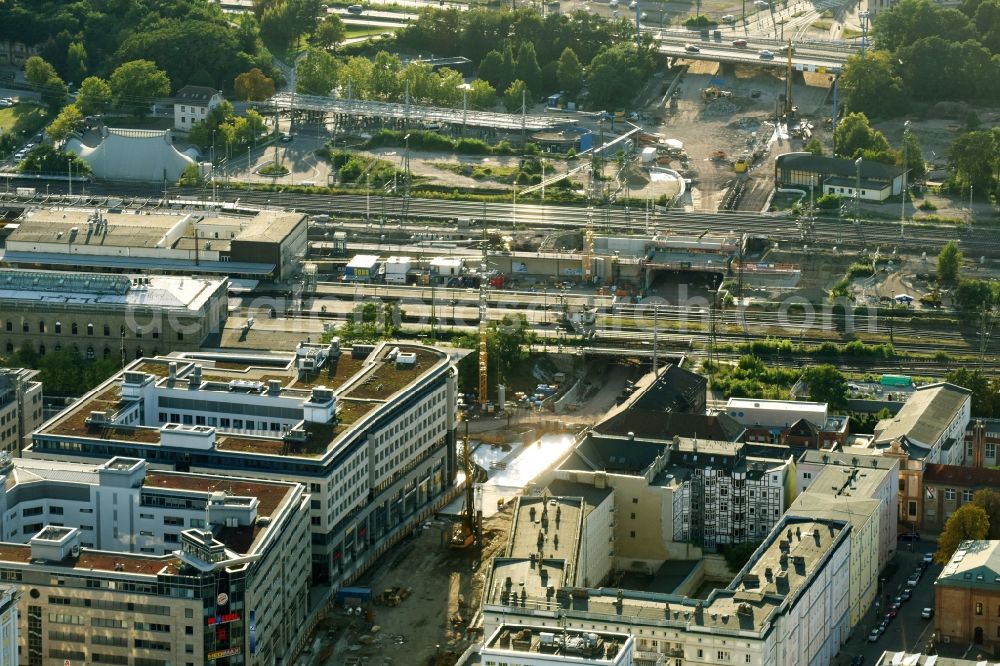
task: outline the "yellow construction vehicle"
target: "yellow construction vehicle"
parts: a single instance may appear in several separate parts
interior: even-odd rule
[[[749,160],[744,157],[740,157],[735,160],[733,164],[734,170],[737,173],[744,173],[748,170],[749,166]]]

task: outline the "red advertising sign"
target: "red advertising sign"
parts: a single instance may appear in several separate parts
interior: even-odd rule
[[[207,623],[209,626],[234,622],[240,619],[239,613],[234,612],[207,617]]]

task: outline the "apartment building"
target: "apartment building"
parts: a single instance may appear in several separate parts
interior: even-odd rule
[[[845,416],[829,414],[827,403],[785,400],[773,400],[753,398],[729,398],[724,413],[746,429],[742,436],[743,441],[770,443],[816,449],[831,449],[846,442],[848,431],[849,419]]]
[[[827,466],[806,491],[800,494],[788,509],[789,515],[813,518],[823,518],[843,521],[852,525],[849,574],[849,625],[854,628],[877,597],[879,573],[884,562],[888,561],[888,552],[880,554],[883,531],[881,520],[890,514],[895,517],[894,492],[885,497],[871,497],[883,485],[882,481],[891,476],[885,469]]]
[[[972,502],[976,492],[980,490],[996,490],[1000,485],[1000,469],[932,464],[923,469],[922,485],[924,497],[922,519],[919,524],[920,528],[933,532],[938,532],[943,530],[948,518],[962,505]]]
[[[42,384],[35,380],[40,371],[20,368],[0,368],[0,456],[4,453],[14,456],[19,455],[22,446],[26,441],[28,434],[41,424],[43,416]]]
[[[310,554],[308,544],[309,495],[303,484],[152,470],[145,460],[117,457],[95,465],[21,459],[9,461],[0,474],[0,578],[20,589],[19,622],[21,664],[32,666],[59,666],[72,663],[148,666],[272,664],[301,640],[309,607]]]
[[[939,382],[918,387],[908,398],[905,404],[896,415],[877,424],[872,444],[875,448],[883,450],[890,449],[895,441],[911,458],[921,460],[925,463],[961,464],[965,450],[964,442],[971,415],[971,390],[945,382]]]
[[[343,349],[336,340],[327,345],[301,344],[294,354],[193,353],[136,361],[36,430],[23,454],[30,458],[92,462],[116,455],[147,459],[151,468],[280,479],[305,485],[310,494],[310,522],[314,581],[336,585],[355,579],[367,566],[455,495],[456,370],[448,355],[430,346],[384,344]]]
[[[582,586],[578,547],[557,551],[554,537],[564,526],[556,526],[550,510],[547,521],[516,520],[506,549],[496,558],[485,585],[483,607],[485,636],[494,636],[500,628],[532,627],[532,631],[575,631],[629,634],[635,639],[634,663],[641,666],[669,663],[699,666],[730,664],[757,666],[822,666],[831,663],[849,632],[850,522],[784,516],[728,586],[711,592],[705,600],[680,595]]]
[[[805,493],[815,493],[822,497],[829,497],[835,494],[840,498],[831,501],[848,503],[856,499],[874,499],[879,500],[878,571],[885,567],[896,550],[898,533],[898,513],[897,509],[900,461],[897,457],[828,451],[805,450],[797,460],[796,473],[798,480],[797,492],[799,496]],[[846,488],[836,475],[819,480],[828,467],[849,471],[858,471]]]
[[[0,349],[9,354],[27,344],[40,354],[72,348],[88,360],[124,357],[128,360],[178,350],[197,350],[211,335],[220,333],[228,316],[228,279],[161,276],[134,277],[93,273],[55,272],[0,268]]]

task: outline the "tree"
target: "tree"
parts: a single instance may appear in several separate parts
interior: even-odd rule
[[[64,104],[68,96],[68,89],[66,85],[56,72],[53,66],[39,56],[32,56],[24,63],[25,78],[32,88],[39,91],[42,99],[51,111],[56,111]]]
[[[823,156],[823,147],[821,142],[817,138],[813,137],[805,144],[804,149],[805,151],[814,154],[812,155]]]
[[[87,52],[82,42],[71,42],[67,50],[66,65],[66,73],[70,80],[78,83],[82,81],[87,71]]]
[[[848,386],[843,374],[835,366],[826,364],[807,368],[802,373],[802,381],[808,385],[810,398],[813,402],[825,402],[832,408],[838,409],[847,406]]]
[[[905,164],[900,160],[899,165],[908,170],[908,177],[911,182],[921,180],[925,177],[927,172],[921,144],[919,136],[911,131],[904,132],[903,144],[905,150],[901,149],[900,154],[905,153]]]
[[[337,84],[337,60],[330,54],[320,49],[310,48],[305,55],[298,60],[296,66],[296,92],[309,95],[329,96]]]
[[[531,42],[522,42],[519,48],[514,73],[515,79],[523,80],[529,92],[529,97],[533,94],[541,94],[542,73],[539,65],[535,48]]]
[[[56,142],[60,142],[66,139],[69,134],[76,131],[83,124],[83,115],[75,105],[71,104],[64,107],[56,118],[50,125],[47,130],[47,134]]]
[[[255,67],[248,71],[238,75],[234,81],[234,91],[238,100],[261,101],[268,99],[274,95],[275,91],[275,83],[273,79],[265,75],[260,69]]]
[[[402,64],[398,56],[386,51],[380,51],[376,55],[372,68],[370,80],[371,94],[375,99],[389,100],[398,99],[401,90],[400,79]]]
[[[990,528],[989,516],[983,508],[974,503],[969,503],[958,508],[948,519],[944,529],[938,538],[938,548],[934,555],[935,563],[946,564],[963,541],[970,540],[982,540],[986,538]]]
[[[962,367],[957,367],[945,374],[945,381],[972,391],[971,402],[971,415],[975,417],[989,417],[993,415],[993,408],[994,402],[989,379],[979,369],[973,370]]]
[[[889,117],[896,115],[906,102],[902,79],[894,70],[895,60],[891,60],[889,52],[874,50],[868,52],[865,57],[851,56],[845,65],[840,81],[840,86],[844,93],[845,107],[851,112],[864,113],[868,118]]]
[[[970,186],[981,192],[987,192],[993,189],[1000,150],[1000,143],[996,132],[988,129],[964,133],[955,139],[948,151],[948,158],[954,170],[954,179],[959,187],[965,190]]]
[[[489,82],[482,79],[476,79],[471,82],[467,95],[467,100],[470,107],[476,109],[491,109],[496,103],[497,96],[496,90]]]
[[[985,511],[989,520],[989,530],[986,538],[993,540],[1000,539],[1000,492],[989,489],[983,489],[976,492],[973,496],[972,503]]]
[[[108,82],[98,76],[92,76],[84,79],[79,88],[76,105],[84,116],[99,115],[106,111],[112,100],[112,91]]]
[[[123,108],[129,108],[136,117],[144,117],[149,111],[154,101],[169,94],[171,87],[170,80],[165,72],[159,69],[154,62],[147,60],[134,60],[125,63],[116,68],[110,78],[110,87],[116,103]]]
[[[963,254],[956,241],[952,240],[947,243],[939,253],[937,260],[937,267],[936,272],[938,280],[942,283],[947,284],[954,284],[959,278],[960,269],[963,258]]]
[[[955,292],[954,300],[959,309],[972,313],[978,313],[992,309],[996,303],[997,285],[991,281],[983,280],[961,279]]]
[[[583,68],[574,50],[567,46],[563,51],[559,59],[557,73],[557,77],[560,88],[571,98],[576,98],[583,86]]]
[[[652,67],[652,61],[646,49],[641,51],[632,44],[617,44],[601,51],[591,62],[587,69],[588,89],[588,98],[594,107],[600,109],[622,109],[629,105],[637,91],[641,89],[646,78]]]
[[[347,33],[345,24],[339,16],[331,14],[326,16],[318,25],[313,36],[313,43],[323,48],[334,48],[345,39]]]
[[[850,113],[839,122],[834,132],[834,149],[836,154],[843,158],[854,159],[861,157],[866,160],[880,161],[895,164],[897,160],[895,152],[891,148],[885,136],[879,131],[872,128],[866,115],[862,113]]]
[[[71,169],[74,176],[91,173],[90,166],[75,154],[62,151],[49,144],[40,144],[32,149],[18,166],[18,171],[24,173],[38,173],[69,174]]]
[[[512,69],[508,68],[504,61],[502,54],[496,50],[490,50],[482,60],[479,67],[478,74],[481,79],[487,81],[497,90],[505,90],[506,88],[513,79],[513,74]]]
[[[518,79],[512,82],[505,91],[504,96],[504,106],[509,113],[514,113],[521,110],[523,101],[525,100],[527,92],[527,87],[524,82]]]

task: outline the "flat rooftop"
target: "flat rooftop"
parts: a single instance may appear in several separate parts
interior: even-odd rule
[[[73,273],[3,268],[0,272],[0,300],[75,305],[87,305],[112,308],[135,307],[151,308],[197,312],[226,282],[226,278],[210,278],[154,275],[133,276],[96,273]]]
[[[279,243],[289,235],[299,224],[304,222],[305,214],[282,211],[261,211],[253,219],[237,236],[234,240],[249,242],[262,242]]]
[[[317,458],[334,448],[339,439],[359,421],[390,403],[394,395],[416,384],[426,372],[448,362],[448,356],[435,348],[394,343],[380,346],[365,358],[353,358],[351,349],[344,349],[340,357],[330,357],[319,371],[300,374],[295,365],[295,355],[276,353],[260,359],[242,360],[238,354],[196,352],[174,356],[141,359],[127,367],[126,371],[153,375],[157,388],[185,387],[198,366],[201,370],[201,388],[191,390],[210,400],[213,392],[233,392],[232,382],[252,387],[249,392],[259,396],[267,396],[269,380],[281,383],[277,397],[305,403],[313,389],[321,386],[333,390],[337,401],[337,417],[332,423],[302,423],[308,435],[306,441],[287,440],[280,436],[253,435],[216,428],[215,450],[310,458]],[[114,415],[130,405],[122,396],[123,372],[116,375],[44,424],[37,434],[127,442],[159,444],[161,423],[134,423],[129,426],[87,422],[93,411]],[[402,368],[385,356],[395,347],[415,355],[416,363]],[[171,363],[175,364],[175,380],[169,377]]]
[[[503,654],[511,654],[522,653],[551,656],[555,658],[568,659],[572,663],[613,664],[627,646],[630,651],[632,639],[629,635],[606,632],[585,632],[573,630],[562,631],[518,625],[506,625],[501,627],[486,641],[485,648],[488,657],[490,653]]]
[[[784,518],[772,531],[768,539],[755,553],[749,565],[724,589],[715,589],[706,601],[678,595],[609,588],[590,588],[581,593],[569,590],[558,591],[554,605],[543,597],[527,601],[524,605],[555,610],[561,608],[575,615],[618,616],[625,622],[662,622],[692,631],[702,631],[715,633],[762,632],[768,627],[774,617],[808,585],[829,554],[847,535],[850,525],[840,520],[789,517]],[[491,595],[488,602],[497,603]]]
[[[171,555],[155,556],[92,550],[83,548],[79,557],[66,559],[60,562],[46,561],[45,566],[62,567],[84,571],[92,570],[131,574],[151,575],[176,573],[180,570],[181,562],[178,558]],[[24,544],[0,543],[0,562],[7,562],[25,565],[32,562],[32,550],[30,545]]]
[[[807,412],[825,413],[828,407],[826,403],[802,401],[782,400],[750,398],[729,398],[727,402],[727,410],[735,408],[740,409],[754,409],[785,410]]]

